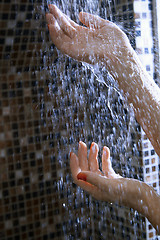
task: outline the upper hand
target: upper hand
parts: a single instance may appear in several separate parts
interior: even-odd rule
[[[128,39],[124,32],[112,22],[105,20],[97,16],[89,14],[84,12],[80,12],[79,17],[80,20],[86,27],[77,24],[64,14],[54,5],[49,5],[50,12],[46,16],[49,28],[50,35],[53,42],[62,52],[78,60],[93,64],[99,62],[104,62],[109,61],[108,65],[115,65],[118,58],[123,64],[123,62],[131,49],[131,47]]]

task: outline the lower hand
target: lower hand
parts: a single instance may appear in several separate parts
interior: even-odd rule
[[[119,193],[120,187],[119,187],[123,178],[118,174],[116,174],[112,167],[110,159],[110,152],[108,147],[104,147],[103,149],[102,158],[102,171],[99,170],[97,155],[98,157],[98,146],[96,143],[92,142],[90,149],[89,156],[87,159],[87,147],[85,143],[79,141],[78,155],[77,155],[73,153],[70,154],[70,166],[72,174],[73,179],[76,184],[85,190],[98,200],[100,200],[112,202],[119,202],[119,198],[120,194]]]

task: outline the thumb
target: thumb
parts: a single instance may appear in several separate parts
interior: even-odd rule
[[[112,179],[107,178],[96,173],[87,171],[82,171],[84,172],[80,172],[77,176],[78,180],[82,180],[87,182],[97,187],[98,187],[98,189],[102,191],[103,194],[105,194],[105,200],[111,202],[115,202],[119,203],[122,201],[124,190],[124,181],[122,178]]]
[[[114,188],[118,185],[122,183],[121,177],[120,179],[116,178],[118,179],[110,179],[104,176],[98,174],[94,172],[87,171],[83,171],[81,172],[77,175],[77,179],[80,180],[86,181],[87,182],[98,187],[100,189],[104,191],[108,191],[106,190],[113,187]]]
[[[96,15],[94,15],[84,12],[80,12],[79,15],[79,20],[85,25],[90,28],[96,29],[100,28],[105,25],[105,20]]]

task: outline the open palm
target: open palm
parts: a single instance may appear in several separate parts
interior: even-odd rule
[[[110,152],[107,146],[103,148],[102,159],[102,171],[99,170],[98,159],[97,160],[98,152],[98,145],[94,142],[92,143],[90,149],[89,156],[87,159],[87,147],[85,143],[81,142],[79,142],[78,154],[77,156],[74,152],[70,154],[70,166],[74,182],[89,193],[95,198],[98,200],[101,200],[113,202],[117,200],[117,198],[115,194],[115,191],[117,191],[119,184],[119,179],[123,180],[122,179],[122,177],[118,174],[116,174],[112,167],[110,159]],[[106,184],[105,189],[104,188],[104,183]]]
[[[102,61],[111,60],[110,64],[114,64],[117,58],[124,58],[128,53],[128,48],[131,49],[128,38],[120,28],[113,23],[91,14],[80,12],[79,17],[80,20],[86,27],[77,24],[64,14],[54,5],[49,5],[50,12],[46,16],[49,28],[50,35],[53,42],[62,52],[74,58],[79,61],[83,61],[89,63],[104,62]]]

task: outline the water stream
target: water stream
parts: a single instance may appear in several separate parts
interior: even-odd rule
[[[130,136],[135,133],[135,128],[139,126],[135,121],[133,112],[129,107],[123,98],[113,78],[107,73],[106,69],[79,63],[63,55],[55,48],[48,47],[47,52],[54,51],[53,61],[50,60],[49,69],[50,80],[49,85],[49,95],[51,99],[51,104],[46,107],[46,114],[50,113],[49,117],[52,121],[53,132],[57,133],[57,125],[61,130],[60,137],[57,141],[57,182],[55,183],[59,197],[60,209],[64,210],[64,214],[68,222],[62,219],[64,239],[104,239],[108,238],[110,234],[116,237],[121,230],[124,237],[130,236],[126,229],[126,221],[131,220],[133,227],[136,222],[134,212],[132,214],[122,208],[105,203],[100,203],[95,201],[89,196],[85,194],[83,190],[73,184],[70,174],[68,161],[69,161],[68,155],[70,151],[77,152],[78,142],[81,140],[87,143],[88,149],[92,141],[97,142],[100,149],[99,159],[101,159],[101,152],[104,145],[107,145],[111,151],[111,158],[114,169],[125,177],[134,177],[141,179],[142,177],[134,173],[139,146],[139,142]],[[105,7],[98,1],[63,1],[53,2],[64,12],[78,23],[78,15],[81,10],[99,15],[101,14],[104,18],[115,19],[111,10],[115,6],[115,2],[108,1],[106,5],[107,11],[104,11]],[[48,61],[45,68],[48,69]],[[101,168],[101,161],[99,161],[100,166]]]
[[[16,0],[2,0],[0,4],[1,28],[0,47],[2,51],[1,72],[0,107],[1,117],[0,136],[1,140],[0,159],[1,164],[0,175],[0,239],[5,240],[47,240],[51,239],[60,240],[93,240],[114,239],[118,240],[125,239],[156,239],[156,233],[148,222],[137,212],[130,209],[113,204],[97,201],[73,183],[69,163],[69,155],[71,151],[77,153],[79,140],[86,142],[88,149],[93,141],[99,144],[99,164],[101,169],[101,160],[103,145],[110,147],[112,164],[115,171],[125,177],[133,178],[147,182],[158,190],[159,184],[158,162],[153,150],[146,139],[134,117],[133,109],[127,103],[114,80],[105,68],[97,65],[93,66],[84,63],[80,63],[61,53],[50,40],[45,15],[48,10],[48,4],[53,3],[72,19],[80,24],[78,17],[80,11],[92,13],[114,22],[124,30],[128,36],[133,47],[136,48],[136,38],[140,31],[140,25],[141,21],[135,11],[140,11],[133,8],[134,4],[147,4],[147,17],[151,16],[150,1],[116,0]],[[145,156],[143,160],[143,147],[142,138],[145,138],[145,143],[153,153],[151,157]],[[145,173],[150,169],[156,169],[153,176]],[[152,43],[148,52],[154,53]],[[147,26],[151,26],[151,18],[149,22]],[[148,64],[145,55],[144,62]]]

